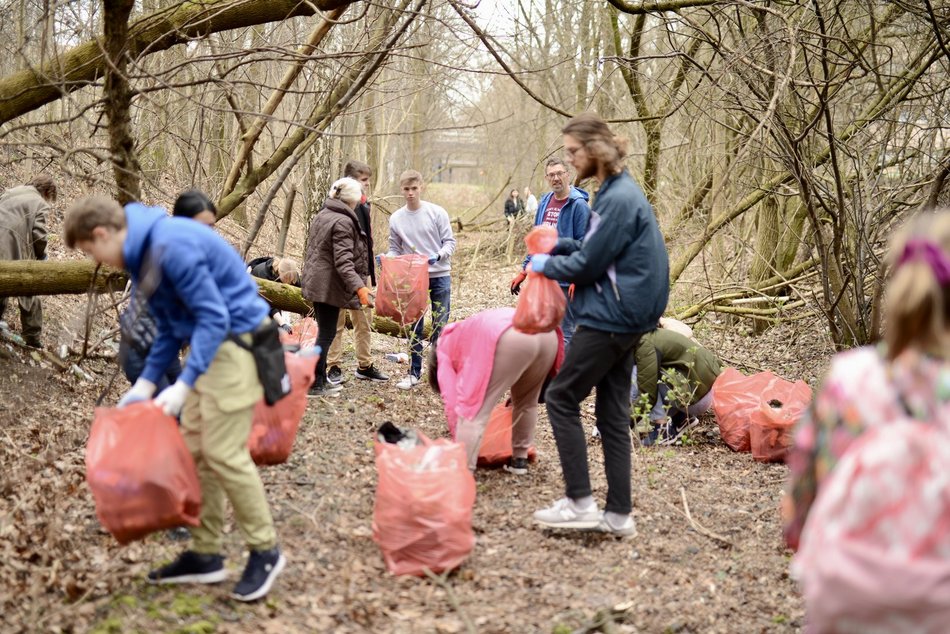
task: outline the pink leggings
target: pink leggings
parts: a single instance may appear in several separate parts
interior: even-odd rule
[[[538,398],[545,379],[551,371],[557,353],[558,343],[556,332],[531,335],[522,333],[512,328],[503,333],[497,343],[492,370],[482,407],[476,416],[470,420],[459,417],[456,435],[457,440],[465,445],[468,457],[468,465],[471,470],[475,469],[482,438],[493,408],[510,387],[513,409],[512,448],[514,457],[526,458],[529,447],[533,444],[537,415]]]

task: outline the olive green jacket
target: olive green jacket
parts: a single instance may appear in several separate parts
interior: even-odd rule
[[[691,339],[670,330],[659,328],[642,335],[636,351],[637,381],[639,393],[648,395],[650,409],[655,405],[657,397],[657,384],[662,378],[663,370],[673,371],[685,378],[692,395],[690,403],[681,404],[687,406],[698,401],[708,393],[722,369],[720,361],[714,354]]]

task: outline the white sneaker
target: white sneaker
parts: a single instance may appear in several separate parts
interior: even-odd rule
[[[636,524],[631,514],[623,515],[605,511],[598,526],[598,530],[621,537],[634,537],[637,533]]]
[[[543,526],[551,528],[585,529],[589,530],[598,528],[602,519],[602,513],[594,502],[588,508],[579,509],[571,498],[562,498],[549,507],[535,512],[533,516],[535,521]]]
[[[407,375],[405,378],[396,383],[396,387],[403,390],[409,390],[414,387],[420,382],[419,378],[412,375]]]

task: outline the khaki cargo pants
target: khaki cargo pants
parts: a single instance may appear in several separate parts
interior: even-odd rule
[[[223,546],[223,531],[225,520],[225,496],[232,503],[237,524],[251,550],[272,549],[276,544],[276,535],[261,479],[247,447],[254,407],[264,394],[258,379],[255,362],[251,353],[226,340],[220,346],[207,371],[198,378],[184,405],[181,415],[181,430],[186,444],[196,463],[202,495],[200,525],[192,529],[193,551],[205,554],[221,554]],[[249,344],[251,335],[245,335]]]

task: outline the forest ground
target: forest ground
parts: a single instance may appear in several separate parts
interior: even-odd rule
[[[261,470],[288,567],[266,600],[249,606],[229,599],[230,583],[209,587],[152,587],[142,580],[149,568],[172,558],[184,546],[159,533],[123,548],[101,529],[84,478],[83,454],[95,401],[116,367],[109,353],[80,363],[88,378],[57,370],[43,356],[0,343],[0,631],[7,632],[445,632],[486,632],[785,632],[798,630],[804,619],[801,599],[787,572],[790,555],[781,542],[778,506],[787,468],[754,462],[749,454],[735,454],[722,443],[711,415],[684,446],[633,449],[633,492],[639,536],[625,541],[603,535],[544,532],[533,526],[530,513],[562,496],[562,481],[550,427],[542,407],[536,439],[540,458],[526,477],[479,469],[473,523],[478,542],[460,569],[442,580],[389,575],[370,531],[376,481],[372,432],[385,421],[422,430],[432,438],[447,435],[439,397],[425,385],[404,393],[394,386],[406,366],[382,360],[383,353],[405,350],[406,341],[374,334],[374,352],[381,368],[394,377],[388,384],[372,384],[353,379],[352,341],[347,334],[345,366],[350,377],[341,396],[310,401],[289,463]],[[819,322],[810,318],[794,320],[752,337],[746,323],[720,323],[709,315],[695,327],[698,340],[747,373],[764,369],[814,385],[831,353]],[[502,233],[462,233],[453,286],[453,318],[461,318],[486,307],[513,304],[506,285],[518,265],[504,263]],[[47,330],[81,322],[86,296],[46,299]],[[602,504],[606,486],[599,440],[588,440],[594,493]],[[227,564],[235,581],[245,561],[240,534],[229,524]],[[728,546],[693,529],[684,512],[684,494],[694,523],[729,540]],[[128,385],[120,376],[105,397],[112,404]],[[593,428],[593,398],[583,405],[585,427]],[[614,623],[595,630],[596,621],[610,614]],[[14,310],[6,316],[16,328]]]

